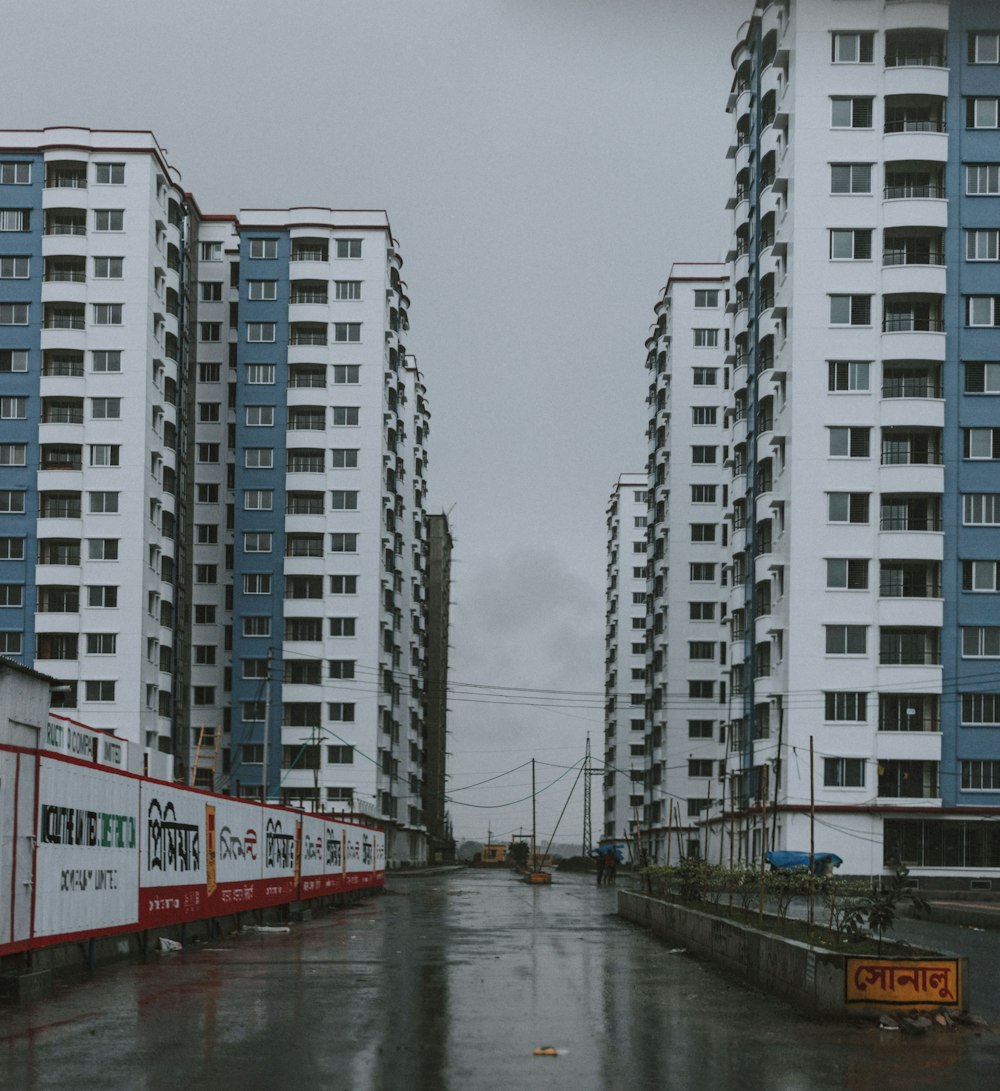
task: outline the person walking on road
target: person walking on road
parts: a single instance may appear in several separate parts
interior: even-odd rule
[[[615,885],[616,874],[617,858],[613,847],[609,847],[604,855],[604,879],[605,885]]]
[[[605,859],[602,853],[598,852],[596,855],[596,863],[597,885],[601,886],[604,878],[605,864]]]

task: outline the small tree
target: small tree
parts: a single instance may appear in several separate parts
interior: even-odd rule
[[[920,912],[929,914],[930,908],[917,892],[916,884],[909,876],[909,870],[905,865],[897,863],[889,880],[881,880],[869,890],[864,901],[864,909],[870,930],[877,932],[877,954],[881,956],[883,933],[893,928],[897,915],[897,904],[900,900],[907,899]]]
[[[513,860],[516,867],[523,868],[527,866],[530,854],[530,845],[525,841],[512,841],[508,848],[508,856]]]
[[[781,923],[782,932],[784,932],[788,913],[792,902],[795,898],[808,893],[808,877],[806,868],[774,869],[765,876],[765,892],[774,899],[776,906],[776,913]]]

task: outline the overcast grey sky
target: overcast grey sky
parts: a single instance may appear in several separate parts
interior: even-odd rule
[[[503,838],[530,822],[530,801],[500,807],[531,792],[527,768],[468,792],[460,789],[536,758],[563,767],[581,759],[588,730],[595,754],[603,753],[605,505],[619,472],[641,470],[645,461],[644,343],[656,297],[672,262],[720,260],[726,228],[729,56],[751,0],[288,0],[283,5],[259,0],[14,0],[5,10],[0,62],[6,88],[4,125],[16,129],[65,124],[153,130],[204,212],[296,205],[386,208],[401,249],[412,302],[409,346],[425,375],[432,412],[429,477],[431,509],[449,511],[455,539],[452,681],[482,684],[483,690],[456,692],[451,702],[450,787],[457,802],[450,807],[458,837],[485,838],[488,825]],[[518,707],[490,691],[499,686],[581,692],[553,707]],[[569,794],[573,773],[538,796],[538,832],[548,834]],[[578,840],[581,828],[582,788],[576,789],[557,840]],[[594,833],[601,828],[600,782],[594,781]],[[540,788],[564,770],[539,765]]]

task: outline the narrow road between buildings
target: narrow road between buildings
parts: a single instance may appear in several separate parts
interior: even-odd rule
[[[911,1036],[865,1024],[812,1022],[782,1003],[746,988],[614,916],[616,893],[583,877],[557,875],[551,887],[528,887],[505,872],[467,870],[420,877],[391,877],[387,894],[275,934],[235,936],[150,961],[101,968],[92,978],[62,986],[54,999],[0,1010],[0,1086],[20,1089],[240,1089],[462,1091],[538,1088],[709,1091],[955,1089],[995,1087],[1000,1068],[1000,1034],[959,1029]],[[534,1049],[553,1046],[556,1056],[534,1056]]]

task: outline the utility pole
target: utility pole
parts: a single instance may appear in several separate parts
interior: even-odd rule
[[[583,855],[589,857],[592,846],[591,783],[591,751],[589,732],[586,738],[586,744],[583,775],[584,783],[584,798],[582,848]]]

